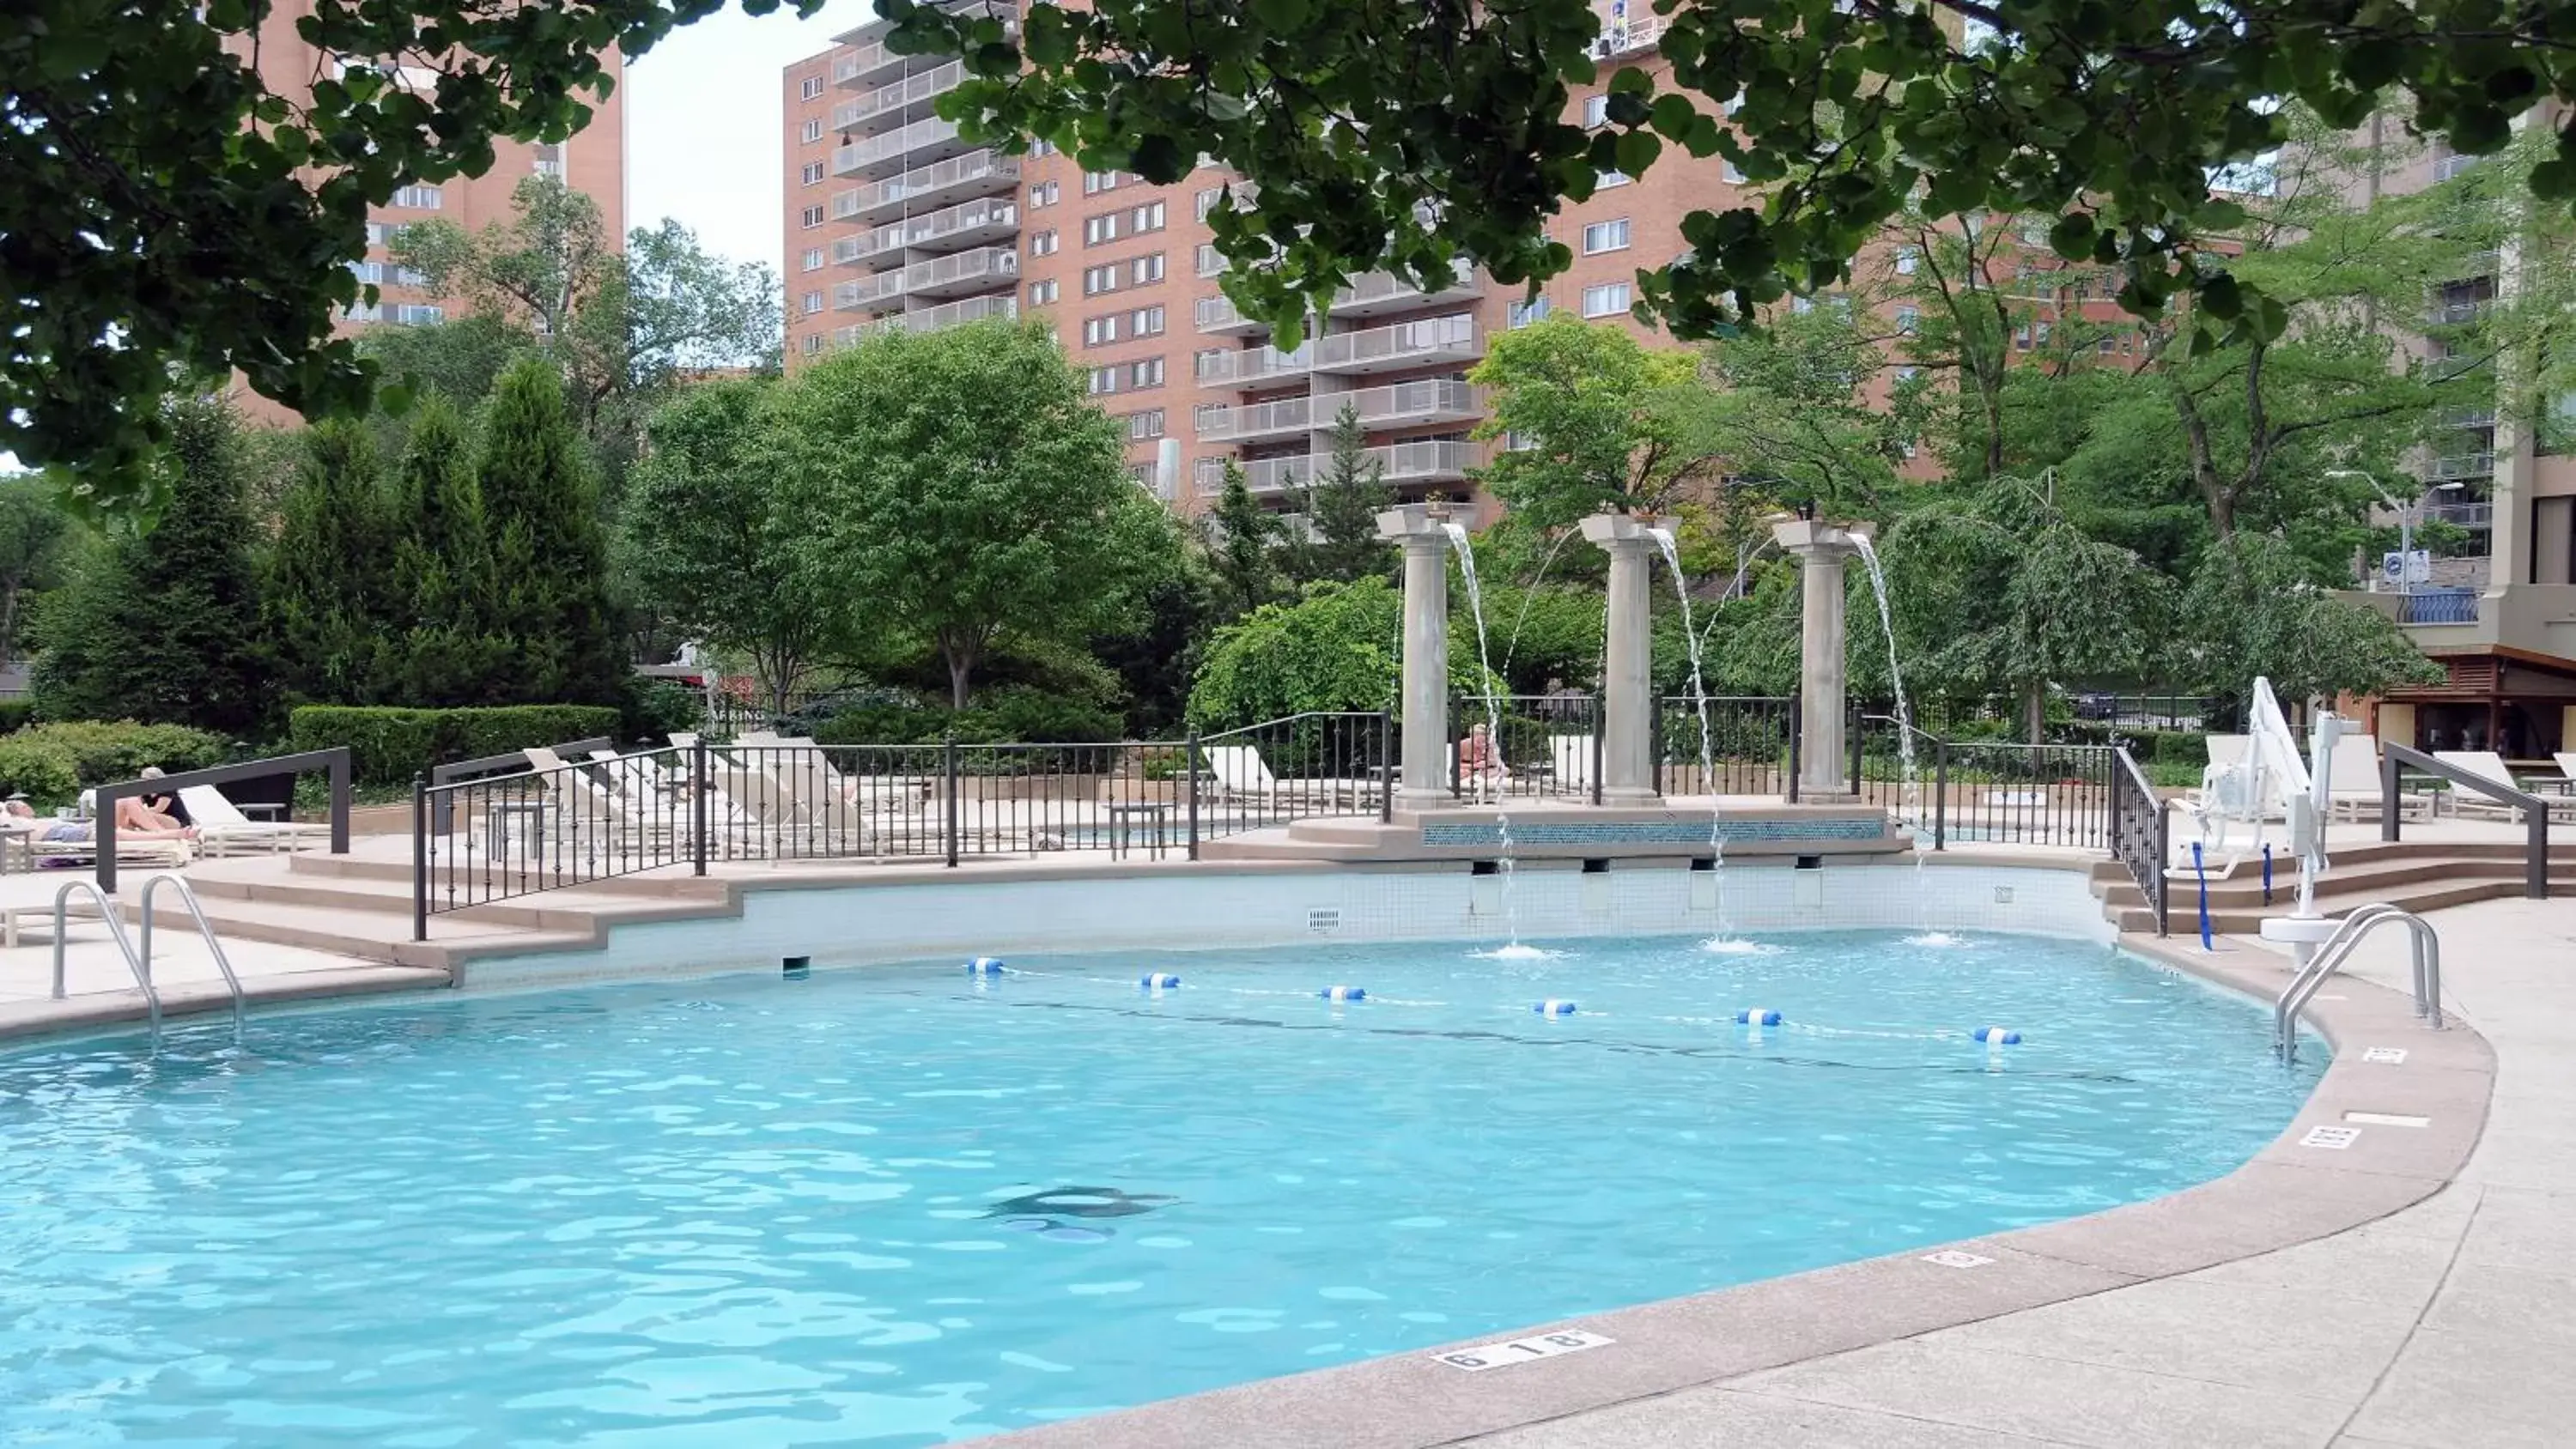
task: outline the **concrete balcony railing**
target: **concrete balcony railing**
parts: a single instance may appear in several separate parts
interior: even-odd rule
[[[872,21],[835,38],[853,48],[835,59],[830,76],[834,87],[860,89],[874,87],[910,68],[925,68],[936,61],[930,57],[894,53],[885,48],[883,37],[890,26],[881,21]],[[953,4],[940,7],[955,12],[969,10],[1001,19],[1006,40],[1017,38],[1018,0],[973,0],[968,4]]]
[[[1400,442],[1364,450],[1365,464],[1376,464],[1384,481],[1391,484],[1463,481],[1471,459],[1470,444],[1448,440]],[[1242,464],[1248,489],[1256,495],[1281,492],[1294,484],[1308,483],[1332,465],[1330,453],[1259,460]],[[1224,459],[1200,459],[1193,479],[1203,495],[1222,487]]]
[[[2576,659],[2576,585],[2515,584],[2478,591],[2459,590],[2414,593],[2339,591],[2337,598],[2378,610],[2401,625],[2421,648],[2453,648],[2488,646],[2523,650],[2564,659]]]
[[[856,333],[899,331],[924,333],[991,318],[1013,319],[1019,314],[1016,293],[972,297],[893,316],[852,329]]]
[[[1282,353],[1270,346],[1201,356],[1198,361],[1195,379],[1204,385],[1227,385],[1246,386],[1305,375],[1310,371],[1314,346],[1312,342],[1293,353]]]
[[[949,204],[1011,188],[1021,175],[1020,160],[988,151],[977,151],[906,171],[902,175],[861,186],[833,198],[832,217],[879,224],[897,219],[905,208],[925,212]]]
[[[1241,407],[1212,406],[1201,409],[1195,419],[1199,440],[1204,443],[1238,442],[1307,433],[1313,430],[1313,399],[1301,397]]]
[[[1484,355],[1482,331],[1471,314],[1460,314],[1320,338],[1311,345],[1315,371],[1358,375],[1441,362],[1468,362]]]
[[[857,98],[835,107],[832,117],[832,130],[873,136],[899,125],[907,119],[918,119],[927,115],[926,107],[933,98],[954,88],[963,78],[962,62],[953,60],[928,70],[901,76]]]
[[[1608,59],[1650,50],[1655,47],[1666,27],[1667,21],[1660,16],[1642,15],[1619,24],[1606,26],[1590,48],[1594,59]]]
[[[856,237],[846,237],[834,242],[833,262],[841,264],[877,263],[897,259],[907,250],[936,251],[997,242],[1015,236],[1018,228],[1018,204],[1014,197],[985,197],[877,227]]]
[[[834,299],[836,310],[888,311],[909,300],[949,298],[1015,283],[1019,273],[1017,250],[1010,248],[983,248],[930,259],[835,286]]]
[[[1204,443],[1237,442],[1328,430],[1334,426],[1344,405],[1354,409],[1361,424],[1378,428],[1475,419],[1481,416],[1481,392],[1469,384],[1447,380],[1424,380],[1365,390],[1290,399],[1242,407],[1215,406],[1202,409],[1197,419],[1198,437]]]
[[[1484,284],[1472,265],[1462,260],[1456,264],[1454,283],[1436,292],[1426,294],[1409,281],[1384,272],[1366,274],[1334,294],[1328,316],[1338,319],[1366,318],[1481,296]],[[1245,317],[1230,299],[1221,295],[1197,299],[1194,311],[1197,331],[1217,335],[1249,335],[1267,330],[1269,324]]]
[[[833,176],[872,178],[888,176],[966,152],[970,146],[960,137],[958,123],[933,116],[837,149],[832,162]]]

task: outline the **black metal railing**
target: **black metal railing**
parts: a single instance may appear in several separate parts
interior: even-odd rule
[[[1667,696],[1656,701],[1653,750],[1659,792],[1668,795],[1794,795],[1799,704],[1795,697],[1713,696],[1707,700],[1705,756],[1699,702],[1693,696]]]
[[[1601,704],[1596,696],[1574,694],[1536,696],[1497,696],[1489,702],[1485,696],[1463,696],[1450,701],[1452,732],[1458,736],[1448,751],[1451,794],[1462,800],[1525,797],[1596,801],[1602,761]],[[1501,723],[1491,768],[1474,769],[1473,748],[1462,761],[1458,745],[1475,738],[1479,727],[1489,728],[1495,714]]]
[[[1882,806],[1911,826],[1930,831],[1935,849],[1955,841],[2056,846],[2108,851],[2112,842],[2111,816],[2116,748],[2109,746],[1945,739],[1916,728],[1914,732],[1914,777],[1908,785],[1896,721],[1887,715],[1857,714],[1849,729],[1851,789],[1862,801]]]
[[[2169,813],[2160,795],[2125,749],[2115,749],[2116,760],[2109,800],[2111,848],[2115,857],[2129,870],[2153,914],[2157,936],[2168,934],[2169,880],[2166,867],[2170,859]]]
[[[2466,788],[2521,813],[2526,828],[2525,897],[2533,899],[2548,899],[2550,887],[2550,800],[2478,774],[2409,747],[2383,741],[2381,748],[2382,840],[2392,842],[2401,840],[2401,775],[2409,770],[2443,779],[2456,788]]]
[[[123,799],[168,794],[199,785],[213,786],[321,771],[328,779],[329,852],[342,855],[349,852],[352,767],[351,751],[346,747],[334,748],[179,772],[101,785],[93,791],[95,874],[99,889],[112,895],[117,887],[117,803]],[[60,853],[76,858],[79,850],[71,846]]]
[[[1194,737],[1185,747],[1197,757],[1196,786],[1184,799],[1196,823],[1191,839],[1206,840],[1318,817],[1388,818],[1399,761],[1393,719],[1385,712],[1310,712]]]

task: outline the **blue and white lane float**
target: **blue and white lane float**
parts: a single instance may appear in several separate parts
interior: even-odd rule
[[[1972,1033],[1972,1039],[1987,1046],[1996,1047],[2021,1044],[2023,1039],[2019,1031],[2004,1027],[1992,1025],[1981,1027]]]
[[[1783,1025],[1783,1014],[1775,1009],[1757,1007],[1740,1010],[1735,1017],[1736,1024],[1761,1027]]]
[[[1139,978],[1138,984],[1141,989],[1152,991],[1170,990],[1179,988],[1182,980],[1177,974],[1163,973],[1147,973]]]
[[[1577,1014],[1577,1005],[1574,1001],[1559,999],[1548,999],[1533,1004],[1531,1009],[1534,1013],[1549,1017],[1570,1017]]]
[[[977,977],[998,977],[1008,973],[1007,964],[999,958],[987,957],[978,957],[966,964],[966,970],[969,975]]]
[[[1319,998],[1335,1003],[1357,1003],[1367,1000],[1367,991],[1361,987],[1337,984],[1321,989],[1317,994]]]

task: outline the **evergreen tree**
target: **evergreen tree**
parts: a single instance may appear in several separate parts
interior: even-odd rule
[[[280,527],[268,559],[263,597],[268,636],[284,687],[296,697],[345,705],[385,702],[390,594],[388,520],[376,450],[363,425],[326,420],[304,433],[304,457],[294,481],[280,501]]]
[[[392,567],[396,659],[391,671],[393,695],[402,703],[447,708],[505,699],[514,648],[497,602],[483,499],[462,417],[443,396],[432,392],[415,404],[391,503],[398,534]]]
[[[550,363],[528,357],[504,371],[483,413],[479,481],[489,540],[498,619],[518,640],[511,673],[503,688],[513,702],[607,702],[617,699],[625,672],[606,582],[606,550],[594,477],[582,441],[565,407],[562,385]]]
[[[1225,463],[1221,496],[1208,517],[1210,527],[1209,556],[1228,606],[1236,613],[1251,613],[1271,596],[1273,585],[1273,566],[1269,553],[1280,523],[1251,497],[1247,480],[1238,463],[1231,459]]]
[[[1331,434],[1331,450],[1325,472],[1306,489],[1311,538],[1307,556],[1317,577],[1342,583],[1390,574],[1393,551],[1377,535],[1376,514],[1394,506],[1393,493],[1383,483],[1383,466],[1368,458],[1364,428],[1355,407],[1346,401],[1337,415]]]
[[[39,715],[51,719],[120,719],[189,725],[238,737],[255,737],[274,721],[279,696],[263,646],[257,570],[247,548],[254,532],[242,501],[236,417],[221,395],[192,395],[169,404],[164,420],[171,439],[156,464],[169,502],[154,528],[116,537],[66,589],[47,621],[48,648],[36,669],[35,692]]]

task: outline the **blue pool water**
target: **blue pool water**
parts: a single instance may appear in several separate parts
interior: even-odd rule
[[[1711,954],[1691,940],[1575,941],[1547,961],[1490,960],[1447,945],[1020,959],[1029,972],[978,986],[957,963],[442,1001],[255,1020],[244,1048],[208,1026],[182,1029],[157,1061],[132,1039],[51,1046],[0,1059],[0,1443],[232,1445],[924,1445],[2082,1213],[2223,1175],[2282,1129],[2320,1069],[2272,1064],[2264,1012],[2093,945],[1993,936],[1932,950],[1878,932],[1783,937],[1769,954]],[[1731,1021],[1742,1007],[1775,1007],[1787,1023],[1756,1036]],[[1365,986],[1366,1004],[1334,1007],[1314,994],[1335,982]],[[1985,1024],[2025,1033],[1998,1054],[1968,1039]],[[1178,991],[1140,993],[1145,970],[1180,974]],[[1570,1019],[1532,1013],[1546,997],[1578,1002]]]

